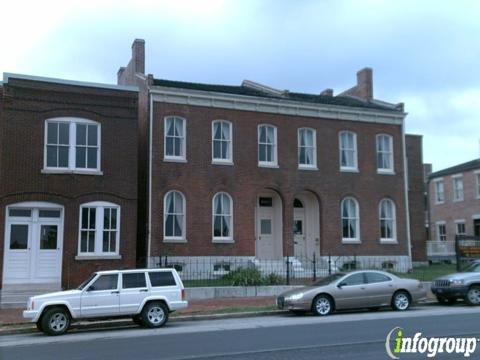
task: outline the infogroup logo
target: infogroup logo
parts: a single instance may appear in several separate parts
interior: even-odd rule
[[[464,357],[470,357],[475,351],[479,340],[475,337],[423,337],[421,332],[415,333],[413,337],[406,337],[403,329],[399,327],[394,327],[387,335],[385,345],[387,354],[393,359],[400,359],[399,354],[426,354],[427,358],[432,358],[441,353],[454,354],[463,354]]]

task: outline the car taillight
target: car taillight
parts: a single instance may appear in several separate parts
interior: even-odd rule
[[[182,289],[181,291],[181,295],[182,301],[185,301],[186,300],[186,296],[185,289]]]

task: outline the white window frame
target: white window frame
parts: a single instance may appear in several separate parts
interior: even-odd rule
[[[318,169],[317,164],[317,146],[316,133],[316,129],[311,128],[307,127],[302,127],[297,130],[297,135],[298,157],[298,168],[301,169],[316,170]],[[313,163],[311,164],[302,164],[300,161],[300,153],[302,148],[311,149],[313,150]],[[301,133],[303,131],[308,131],[312,132],[312,141],[313,143],[311,147],[309,146],[302,146],[300,145]]]
[[[434,224],[436,224],[436,237],[438,241],[446,241],[447,239],[447,235],[446,222],[444,221],[438,221]],[[440,228],[442,225],[445,231],[443,235],[446,238],[442,240],[441,235]]]
[[[120,258],[120,243],[121,209],[120,205],[114,203],[102,201],[97,201],[81,204],[80,206],[78,230],[78,242],[77,259],[88,258]],[[82,210],[85,208],[95,208],[95,225],[96,223],[95,231],[94,252],[82,252],[81,249],[82,216]],[[103,242],[104,220],[104,212],[105,208],[113,208],[117,210],[116,239],[115,252],[103,252]]]
[[[258,166],[261,167],[270,167],[278,168],[278,156],[277,149],[278,151],[278,146],[277,127],[273,125],[269,124],[259,124],[257,128],[257,150]],[[261,143],[260,140],[260,129],[263,127],[269,127],[273,128],[274,132],[274,140],[273,144],[267,143]],[[273,160],[271,161],[260,161],[260,145],[273,145],[273,152],[272,156]]]
[[[233,200],[231,196],[226,192],[218,192],[213,196],[212,201],[212,242],[219,243],[233,243],[234,241],[233,233],[234,227],[233,229],[234,223],[233,225],[234,220],[233,215]],[[216,214],[215,203],[215,197],[223,195],[228,196],[230,203],[229,213],[230,219],[230,236],[226,237],[219,237],[214,235],[214,231],[215,219],[216,216],[224,216],[227,214]]]
[[[377,164],[377,172],[380,174],[394,174],[394,163],[393,140],[393,136],[384,133],[376,135],[376,150],[377,160],[376,158]],[[378,162],[378,156],[381,154],[385,156],[388,156],[391,167],[389,168],[382,168]],[[381,151],[379,149],[379,142],[382,138],[387,138],[388,140],[389,148],[386,152],[385,150]]]
[[[212,141],[212,164],[225,165],[233,165],[233,127],[232,122],[225,120],[213,120],[212,123],[212,133],[211,137]],[[221,143],[226,141],[222,140],[215,139],[215,123],[224,124],[228,124],[229,128],[229,132],[228,149],[230,155],[229,158],[224,159],[222,158],[215,158],[214,153],[214,145],[215,141],[219,141]]]
[[[455,202],[459,202],[464,200],[464,186],[463,175],[461,174],[456,174],[458,175],[453,175],[451,176],[452,182],[452,191],[453,201]],[[461,184],[462,185],[458,188],[457,189],[457,184]]]
[[[464,219],[458,219],[454,221],[455,225],[455,234],[458,235],[466,235],[466,220]],[[464,229],[464,231],[463,233],[459,233],[458,228],[459,225],[463,225]]]
[[[351,172],[358,172],[358,159],[357,138],[357,134],[354,132],[346,130],[342,131],[340,131],[338,136],[339,146],[339,157],[340,171]],[[353,159],[354,163],[353,166],[342,166],[342,151],[353,151]],[[353,137],[353,149],[351,149],[343,148],[342,139],[343,134],[344,135],[352,135]]]
[[[441,204],[445,203],[445,184],[443,178],[441,178],[433,180],[433,184],[435,193],[435,204]],[[439,192],[439,187],[441,183],[442,188],[442,192]],[[439,199],[439,194],[441,193],[442,195],[442,199]]]
[[[164,145],[164,161],[169,162],[186,162],[187,156],[186,152],[187,132],[186,124],[187,120],[183,117],[174,115],[164,117],[164,135],[163,139]],[[182,139],[182,154],[184,155],[179,156],[171,155],[167,155],[167,148],[166,150],[167,144],[167,121],[170,119],[177,119],[182,120],[182,125],[183,137],[179,137]]]
[[[474,171],[475,180],[476,188],[476,198],[479,199],[480,199],[480,170],[476,170],[478,171]]]
[[[186,237],[186,200],[185,196],[181,191],[177,190],[170,190],[164,195],[163,202],[163,242],[187,242]],[[180,194],[182,199],[182,205],[183,213],[181,214],[183,218],[182,225],[182,236],[166,236],[166,226],[165,226],[167,218],[167,202],[166,202],[168,195],[175,192]],[[178,215],[177,213],[173,215]]]
[[[397,234],[396,213],[396,207],[395,202],[391,199],[387,198],[383,198],[379,203],[378,214],[379,214],[380,234],[380,242],[383,243],[397,243]],[[382,221],[391,221],[392,223],[392,237],[390,238],[382,238],[381,235],[381,231]],[[392,218],[382,218],[381,216],[382,204],[387,202],[390,203],[392,208]]]
[[[340,228],[341,228],[342,243],[349,244],[356,244],[361,242],[360,237],[360,209],[358,201],[353,197],[349,196],[348,196],[344,198],[343,198],[340,205],[341,224]],[[357,216],[355,217],[357,218],[349,217],[346,219],[351,220],[353,219],[356,220],[356,224],[355,228],[356,236],[355,238],[344,238],[343,235],[343,219],[344,221],[343,212],[343,208],[344,204],[347,200],[351,200],[355,203]]]
[[[44,161],[42,173],[69,173],[95,175],[102,175],[101,166],[101,124],[95,121],[83,118],[71,117],[58,117],[54,118],[45,119],[44,126]],[[68,163],[68,167],[52,167],[47,166],[47,154],[48,132],[48,123],[63,123],[69,125]],[[96,168],[76,168],[76,135],[77,125],[93,125],[97,126],[97,164]]]

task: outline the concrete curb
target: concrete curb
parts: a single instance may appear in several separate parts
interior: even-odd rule
[[[269,311],[249,312],[241,312],[233,313],[196,315],[180,316],[171,317],[168,322],[177,322],[201,320],[214,320],[240,318],[267,316],[287,312],[282,310],[267,310]],[[123,319],[116,319],[100,321],[86,321],[75,323],[70,327],[69,333],[81,332],[89,330],[96,330],[98,331],[112,329],[119,329],[140,327],[131,321],[133,320],[121,318]],[[39,332],[39,331],[34,323],[25,323],[21,324],[12,324],[2,325],[0,328],[0,336],[19,334],[25,334]]]

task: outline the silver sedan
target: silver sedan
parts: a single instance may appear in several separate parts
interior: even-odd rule
[[[417,280],[400,278],[387,272],[371,270],[366,270],[347,273],[336,273],[320,280],[310,286],[303,287],[285,292],[278,296],[277,301],[278,308],[298,312],[311,311],[318,315],[327,315],[335,310],[361,308],[377,308],[389,306],[396,310],[403,311],[408,309],[410,305],[426,297],[426,290],[421,282]]]

